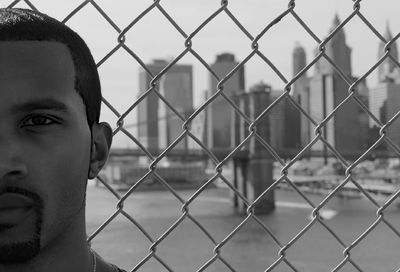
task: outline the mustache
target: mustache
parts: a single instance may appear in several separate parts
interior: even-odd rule
[[[10,193],[23,195],[25,197],[32,199],[36,208],[40,208],[43,207],[43,201],[41,197],[37,194],[33,192],[23,188],[11,186],[5,186],[7,187],[0,188],[0,196],[2,196],[4,194]]]

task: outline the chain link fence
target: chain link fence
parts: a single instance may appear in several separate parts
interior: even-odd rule
[[[303,1],[288,0],[287,7],[277,17],[264,26],[261,32],[252,35],[230,9],[230,0],[215,1],[215,10],[190,33],[185,32],[169,13],[164,9],[162,0],[149,1],[148,7],[126,25],[120,26],[103,10],[101,0],[82,0],[62,21],[67,23],[87,6],[93,7],[108,23],[118,35],[115,46],[97,62],[98,68],[110,61],[117,52],[125,51],[134,63],[139,64],[152,78],[147,90],[142,90],[141,95],[122,113],[103,97],[103,104],[113,112],[118,119],[114,128],[114,135],[124,134],[135,143],[150,161],[147,172],[124,193],[118,192],[99,176],[98,180],[114,195],[118,202],[114,213],[89,236],[88,241],[94,240],[117,216],[125,216],[132,224],[132,228],[138,229],[151,245],[147,254],[139,262],[132,265],[131,271],[140,271],[145,264],[152,261],[158,262],[165,271],[175,271],[173,267],[157,252],[157,248],[184,222],[189,221],[195,224],[204,235],[213,245],[210,249],[212,256],[195,271],[207,271],[216,262],[220,262],[226,271],[239,271],[224,256],[224,248],[249,221],[257,224],[276,246],[276,257],[272,263],[265,265],[264,271],[290,271],[303,271],[287,254],[303,236],[312,234],[314,225],[324,228],[337,243],[343,255],[330,271],[370,271],[354,258],[352,252],[379,226],[383,225],[399,239],[400,233],[396,226],[384,214],[399,195],[400,191],[396,191],[383,203],[378,203],[354,176],[353,170],[375,150],[383,141],[396,155],[400,155],[400,147],[387,135],[387,131],[400,114],[400,111],[383,122],[371,112],[368,106],[357,94],[357,87],[381,64],[388,59],[400,68],[400,62],[390,54],[392,45],[398,38],[400,34],[388,41],[363,14],[361,1],[348,1],[348,5],[352,8],[347,17],[324,38],[319,37],[303,20],[296,12],[296,5],[301,5]],[[158,91],[157,87],[162,77],[187,54],[193,56],[218,82],[216,91],[188,117],[183,115]],[[224,85],[237,71],[253,58],[260,58],[264,65],[272,69],[284,85],[284,91],[254,119],[249,118],[224,91]],[[158,10],[179,34],[184,42],[184,49],[172,59],[160,73],[154,75],[138,54],[127,45],[127,34],[153,10]],[[316,54],[299,73],[288,79],[259,48],[259,41],[265,34],[279,24],[284,17],[292,17],[314,42],[318,49]],[[236,26],[248,41],[251,51],[238,65],[223,77],[219,77],[204,58],[194,48],[194,38],[221,13],[227,15],[232,25]],[[349,77],[326,52],[326,44],[354,18],[359,18],[378,40],[385,44],[381,57],[362,75],[356,79]],[[223,168],[251,139],[256,139],[274,159],[279,166],[280,173],[269,187],[255,201],[250,201],[224,176]],[[136,107],[151,94],[155,94],[162,103],[183,122],[182,130],[177,138],[157,156],[153,154],[128,130],[124,126],[124,122]],[[192,121],[208,107],[217,98],[224,99],[245,122],[249,132],[247,136],[221,160],[191,131]],[[185,137],[189,137],[200,146],[214,166],[214,172],[211,178],[186,199],[169,184],[157,170],[159,164]],[[347,85],[348,92],[345,98],[321,120],[316,120],[290,93],[293,85],[321,59],[325,59]],[[294,156],[289,160],[284,160],[270,143],[257,133],[257,127],[263,118],[268,115],[283,100],[287,100],[297,109],[299,114],[315,127],[314,133],[308,143]],[[124,210],[124,204],[149,177],[153,177],[167,189],[170,194],[181,203],[180,217],[157,237],[151,235],[137,219]],[[379,129],[379,137],[354,160],[350,162],[329,142],[324,134],[324,126],[350,101],[354,101],[356,105],[366,113]],[[191,204],[216,180],[222,180],[235,196],[246,204],[246,216],[221,240],[217,240],[211,233],[190,211]],[[332,155],[346,169],[344,178],[325,196],[317,204],[295,184],[288,174],[291,167],[302,158],[318,142],[322,142]],[[284,183],[295,191],[305,201],[312,211],[308,223],[285,241],[276,234],[277,230],[271,229],[268,223],[255,213],[254,208],[263,197]],[[364,229],[355,239],[349,242],[344,240],[320,214],[321,210],[348,184],[354,185],[375,208],[376,212],[373,222],[366,222]],[[35,0],[17,0],[3,5],[11,7],[24,5],[36,10]],[[396,271],[400,271],[399,265]]]

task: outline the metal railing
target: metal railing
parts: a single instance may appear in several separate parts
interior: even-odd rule
[[[162,0],[149,1],[149,5],[136,17],[131,19],[130,23],[122,27],[118,26],[101,7],[101,0],[87,0],[82,2],[62,20],[65,24],[89,4],[105,19],[118,35],[116,46],[97,62],[98,68],[110,60],[117,51],[123,50],[152,77],[149,88],[141,93],[140,97],[124,112],[120,112],[103,97],[103,102],[118,118],[113,134],[123,133],[141,149],[151,162],[147,173],[125,192],[121,195],[103,180],[99,179],[119,201],[115,211],[89,238],[89,242],[93,239],[119,215],[125,216],[148,240],[151,244],[147,255],[133,267],[131,271],[139,271],[141,267],[152,259],[156,260],[168,271],[175,271],[157,252],[157,247],[185,220],[189,220],[197,226],[214,245],[213,254],[197,271],[204,271],[216,261],[223,263],[228,271],[237,271],[223,256],[224,247],[250,220],[254,220],[276,244],[279,248],[275,262],[265,267],[265,271],[274,271],[279,264],[285,263],[288,271],[300,271],[287,255],[287,251],[317,223],[327,230],[330,234],[342,247],[343,257],[331,271],[342,271],[343,266],[350,265],[354,271],[364,271],[352,256],[352,252],[379,224],[384,224],[400,239],[400,232],[385,216],[385,212],[399,195],[400,191],[395,192],[382,206],[373,198],[354,177],[351,171],[384,141],[399,156],[400,148],[387,134],[387,130],[400,114],[400,111],[384,124],[369,109],[357,95],[356,88],[366,78],[383,62],[388,58],[399,68],[400,64],[390,53],[391,45],[399,38],[400,34],[387,41],[384,37],[363,14],[361,1],[348,1],[352,8],[352,12],[325,38],[318,37],[296,12],[296,5],[302,1],[291,0],[281,14],[267,24],[259,33],[251,34],[230,9],[230,1],[223,0],[216,4],[215,11],[190,33],[185,32],[168,12],[164,9]],[[162,76],[185,55],[191,55],[200,62],[203,66],[218,82],[215,92],[187,118],[177,110],[156,90]],[[283,93],[252,121],[224,92],[224,85],[237,71],[254,57],[259,57],[266,66],[270,67],[285,85]],[[158,74],[153,74],[142,59],[126,43],[126,34],[150,12],[154,9],[158,10],[179,33],[184,41],[184,49],[168,63],[166,67]],[[252,138],[256,138],[281,166],[280,176],[255,201],[249,202],[242,194],[222,173],[224,166]],[[222,13],[226,14],[234,25],[239,28],[248,41],[251,51],[238,65],[223,77],[219,77],[207,62],[193,47],[194,39],[200,31]],[[259,40],[283,19],[288,16],[292,17],[308,34],[318,47],[318,52],[302,70],[292,78],[287,78],[259,48]],[[380,59],[361,76],[355,80],[344,73],[340,67],[326,53],[326,44],[346,25],[357,16],[385,46]],[[187,199],[183,199],[157,171],[158,164],[184,137],[189,137],[199,145],[215,166],[215,174],[199,188]],[[191,122],[218,97],[222,97],[247,124],[249,132],[248,136],[223,159],[219,160],[205,144],[191,132]],[[257,126],[262,118],[267,115],[282,99],[287,99],[315,128],[315,133],[308,144],[289,161],[283,160],[272,146],[257,134]],[[182,130],[179,136],[156,157],[142,143],[124,127],[124,120],[152,92],[183,122]],[[315,120],[290,94],[293,84],[315,65],[321,59],[326,59],[348,87],[348,95],[321,121]],[[354,161],[350,163],[335,149],[323,135],[323,129],[348,100],[353,100],[379,127],[379,138]],[[345,177],[317,206],[298,187],[287,174],[289,170],[317,141],[322,141],[327,148],[345,168]],[[210,233],[190,212],[191,203],[211,184],[218,179],[222,180],[231,191],[247,205],[246,217],[222,240],[216,240]],[[180,217],[158,237],[154,237],[133,217],[124,210],[124,203],[140,186],[150,176],[157,179],[182,205]],[[295,234],[288,242],[284,243],[254,212],[254,208],[262,198],[284,182],[297,192],[312,209],[312,216],[307,225]],[[321,216],[320,212],[339,190],[349,183],[353,184],[376,208],[376,219],[350,243],[346,243]],[[11,7],[23,3],[36,10],[34,0],[15,0],[7,5]]]

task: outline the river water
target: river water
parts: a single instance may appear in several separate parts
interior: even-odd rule
[[[187,217],[158,244],[156,254],[174,271],[196,271],[214,257],[214,246],[224,244],[219,248],[220,256],[236,271],[264,271],[279,258],[280,245],[251,217],[230,239],[225,239],[246,219],[246,214],[235,211],[228,190],[219,188],[207,190],[200,194],[189,206],[189,212],[207,231],[214,240],[213,242]],[[320,211],[328,230],[319,221],[314,224],[285,251],[286,259],[298,270],[292,270],[289,266],[282,262],[272,270],[277,272],[296,271],[314,272],[331,271],[345,258],[343,254],[344,249],[353,243],[378,219],[377,208],[365,198],[351,199],[334,197]],[[93,247],[106,259],[128,270],[134,267],[149,254],[149,249],[152,243],[141,231],[122,215],[118,215],[100,234],[93,239]],[[154,191],[152,192],[135,192],[124,202],[124,210],[133,217],[155,242],[182,216],[182,203],[169,192]],[[397,271],[400,267],[400,237],[385,222],[380,222],[370,233],[350,250],[351,260],[363,271]],[[256,216],[270,231],[282,246],[286,245],[310,223],[312,207],[295,192],[279,189],[275,193],[277,209],[272,214]],[[88,233],[90,234],[115,211],[117,202],[115,197],[102,188],[88,187],[87,209]],[[384,211],[384,218],[393,228],[400,230],[400,209],[394,204]],[[159,272],[167,270],[153,257],[137,271]],[[217,258],[205,271],[232,271]],[[322,201],[323,195],[308,194],[307,197],[316,205]],[[177,191],[183,200],[187,200],[195,191]],[[348,263],[338,271],[359,271]],[[384,203],[382,198],[377,202]],[[334,236],[339,236],[340,242]]]

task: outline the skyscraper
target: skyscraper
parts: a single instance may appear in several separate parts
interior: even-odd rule
[[[378,68],[378,81],[381,82],[385,81],[388,78],[392,78],[398,77],[399,74],[396,68],[396,64],[388,58],[384,60]],[[394,42],[390,47],[390,54],[394,59],[398,60],[398,51],[396,42]],[[392,40],[393,38],[392,34],[390,30],[389,23],[386,24],[386,29],[384,35],[385,40],[388,41]],[[378,54],[378,59],[379,59],[386,53],[385,50],[385,44],[382,42],[379,43]]]
[[[399,69],[391,59],[387,58],[378,67],[378,84],[370,90],[370,95],[369,106],[370,110],[383,124],[390,120],[400,109],[400,74]],[[387,134],[396,144],[400,145],[400,121],[397,119],[388,127]],[[396,60],[398,60],[398,52],[396,43],[395,42],[391,44],[390,51],[390,55]],[[384,42],[380,42],[378,49],[378,60],[385,54]],[[388,23],[386,29],[384,36],[387,42],[394,38],[392,37]],[[370,121],[370,127],[379,126],[371,118]]]
[[[348,95],[349,86],[336,70],[324,57],[315,63],[315,72],[309,79],[305,78],[298,81],[294,86],[294,95],[303,107],[315,121],[320,122],[326,118]],[[359,106],[351,99],[342,104],[340,108],[334,115],[322,128],[323,135],[326,140],[341,153],[350,155],[357,154],[364,148],[368,126],[365,114]],[[349,79],[356,80],[352,75],[351,60],[351,48],[347,45],[344,30],[340,29],[326,45],[326,53]],[[315,136],[315,127],[306,119],[302,116],[301,123],[302,146]],[[294,55],[294,73],[298,73],[304,66],[305,61],[303,61],[304,55],[301,49],[295,49]],[[312,150],[317,151],[326,151],[326,146],[320,140],[312,146]],[[332,32],[341,22],[336,14],[330,32]],[[360,90],[364,96],[366,84],[360,84]],[[308,129],[308,136],[306,131]]]
[[[182,126],[183,122],[155,93],[151,92],[138,106],[138,124],[139,141],[151,150],[157,150],[160,148],[165,148],[173,142],[182,132]],[[193,112],[193,86],[192,65],[182,65],[174,64],[161,78],[159,84],[156,89],[166,100],[170,105],[186,118]],[[139,83],[140,95],[147,91],[149,88],[152,77],[145,70],[141,68],[139,74]],[[154,60],[154,62],[146,65],[154,76],[160,73],[169,63],[164,60]],[[174,148],[184,149],[187,148],[187,140],[186,138]]]
[[[306,112],[310,112],[310,94],[309,79],[306,72],[302,76],[295,81],[292,87],[292,92],[294,100],[299,103]],[[293,77],[295,77],[302,69],[306,67],[306,54],[304,49],[301,45],[297,43],[293,51],[292,59],[293,71]],[[310,141],[310,126],[311,126],[310,122],[305,115],[299,112],[300,118],[299,117],[300,123],[299,125],[300,129],[300,142],[303,147],[307,145]]]
[[[232,140],[233,132],[233,117],[234,111],[231,105],[226,100],[219,96],[206,108],[207,132],[206,140],[208,148],[219,148],[223,149],[227,148],[231,148],[235,145]],[[224,78],[232,70],[239,64],[235,59],[234,55],[229,53],[224,53],[217,56],[215,63],[211,64],[212,69],[220,79]],[[236,94],[244,93],[245,87],[245,81],[244,68],[243,66],[224,83],[224,87],[223,91],[226,96],[231,97]],[[210,74],[209,89],[208,98],[217,91],[217,85],[218,81]]]
[[[378,67],[378,85],[371,89],[370,96],[371,98],[369,107],[372,113],[377,117],[383,122],[387,122],[386,110],[386,103],[388,96],[388,90],[391,89],[396,88],[396,83],[399,79],[398,71],[395,68],[395,64],[389,59],[384,60]],[[384,46],[385,46],[383,42],[379,42],[377,58],[380,59],[385,53]],[[398,55],[397,47],[396,43],[392,43],[390,53],[397,61]],[[386,29],[384,37],[387,41],[391,40],[393,38],[389,28],[388,23]],[[377,125],[371,118],[370,123],[371,126]]]

